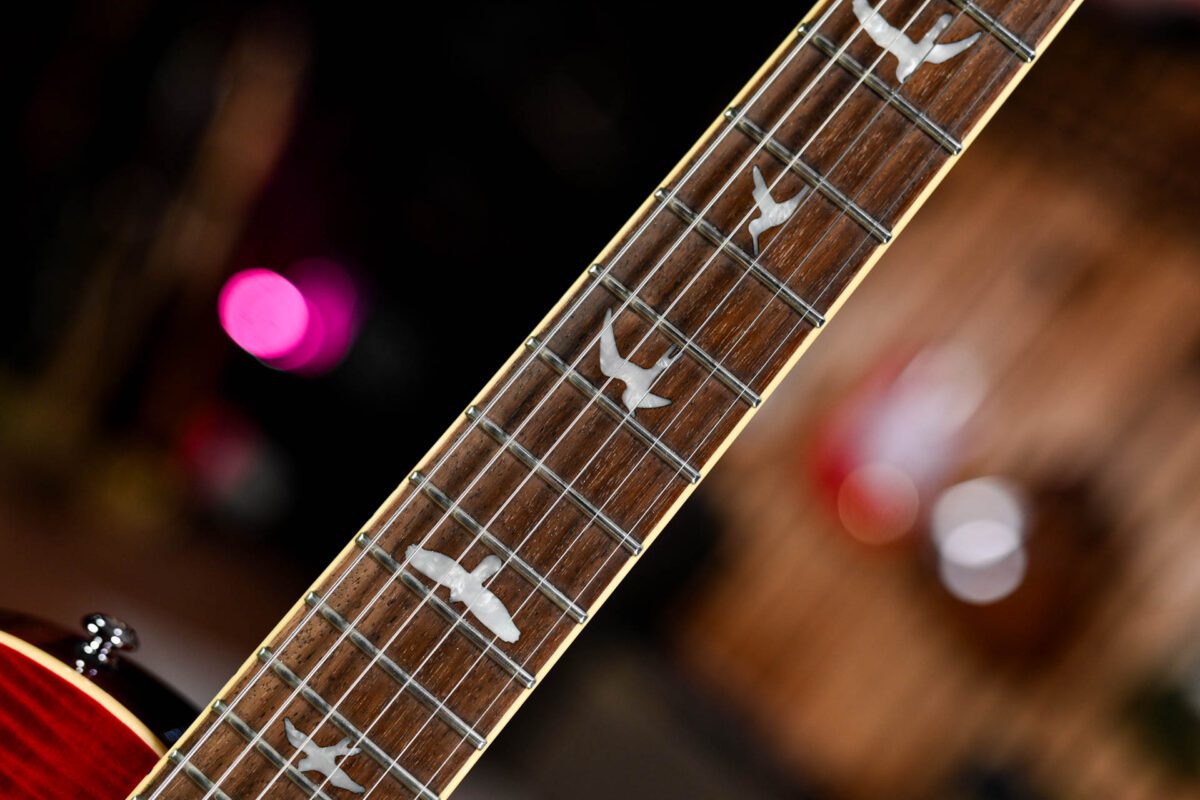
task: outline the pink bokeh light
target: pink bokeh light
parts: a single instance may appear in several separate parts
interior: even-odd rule
[[[231,276],[222,289],[218,301],[219,317],[223,328],[233,341],[252,355],[262,359],[280,358],[294,351],[302,342],[310,326],[309,306],[300,290],[288,279],[273,271],[255,268],[242,271]]]
[[[222,326],[235,343],[273,368],[308,375],[323,374],[342,361],[356,338],[362,318],[361,291],[347,270],[335,261],[311,257],[288,267],[285,275],[259,268],[238,272],[229,279],[220,293],[218,308]]]
[[[314,258],[301,261],[288,268],[287,275],[300,291],[308,304],[309,324],[304,337],[292,351],[273,360],[270,364],[280,369],[307,374],[317,374],[328,371],[338,364],[350,349],[359,329],[361,300],[358,288],[345,268],[336,262],[327,259]]]

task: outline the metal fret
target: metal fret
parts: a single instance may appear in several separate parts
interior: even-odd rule
[[[224,792],[198,768],[189,762],[186,757],[177,750],[171,750],[167,755],[168,760],[181,768],[186,776],[207,793],[218,800],[232,800],[229,795]]]
[[[446,511],[459,523],[504,561],[506,565],[530,582],[551,601],[580,624],[586,622],[588,614],[569,597],[538,572],[514,551],[496,537],[442,491],[432,484],[424,474],[418,471],[410,475],[410,482],[422,489],[436,503]]]
[[[846,52],[838,52],[841,48],[828,38],[816,33],[810,37],[811,43],[828,57],[836,59],[837,63],[887,103],[901,113],[951,155],[957,155],[963,151],[962,143],[899,93],[899,89],[891,86],[866,68]],[[803,25],[800,32],[805,33]]]
[[[440,800],[439,795],[427,787],[406,770],[398,765],[387,753],[370,739],[318,693],[284,664],[276,658],[268,648],[261,648],[258,654],[259,659],[266,664],[289,686],[298,690],[303,697],[346,735],[351,737],[359,748],[377,763],[393,778],[407,787],[423,800]]]
[[[731,239],[710,223],[702,219],[684,203],[664,189],[660,189],[654,194],[657,199],[666,203],[668,208],[685,222],[689,224],[695,222],[695,229],[706,239],[737,261],[757,279],[773,292],[786,304],[809,321],[814,327],[821,328],[825,323],[825,317],[762,266],[758,261],[732,242]]]
[[[1035,48],[1027,44],[971,0],[948,0],[958,7],[969,17],[1025,62],[1031,62],[1035,59],[1037,54]]]
[[[531,337],[526,343],[527,348],[533,351],[556,371],[618,422],[630,430],[635,436],[673,468],[689,482],[694,484],[700,482],[701,476],[699,471],[647,429],[642,423],[602,392],[584,376],[574,369],[535,337]]]
[[[780,142],[768,136],[767,132],[747,117],[740,116],[738,108],[731,108],[725,112],[726,118],[734,123],[741,132],[753,140],[762,144],[764,149],[814,188],[870,233],[876,239],[882,243],[889,243],[893,236],[891,230],[876,220],[840,190],[803,161]]]
[[[491,638],[484,635],[463,615],[428,589],[424,583],[407,571],[384,549],[373,544],[367,534],[359,534],[355,540],[357,545],[372,556],[380,565],[391,573],[398,576],[403,584],[417,595],[481,650],[525,688],[532,689],[536,684],[536,678],[492,642]]]
[[[653,309],[650,305],[633,293],[611,274],[605,274],[602,265],[594,264],[589,269],[589,274],[599,279],[602,285],[652,325],[662,331],[664,335],[708,370],[720,381],[751,407],[757,407],[761,402],[761,397],[747,385],[695,343],[672,323]]]
[[[487,419],[477,407],[471,405],[466,412],[466,416],[477,424],[490,436],[502,446],[509,450],[530,469],[571,501],[604,531],[617,541],[632,555],[639,555],[643,548],[642,543],[624,530],[532,453],[491,420]]]
[[[306,603],[317,610],[331,625],[346,636],[353,644],[374,661],[377,666],[399,684],[402,690],[408,690],[421,702],[434,711],[435,715],[476,748],[482,750],[487,745],[487,740],[456,714],[431,692],[378,648],[363,634],[352,626],[350,622],[332,608],[316,592],[309,592],[305,599]]]
[[[278,770],[283,771],[291,781],[301,788],[308,796],[328,800],[333,800],[305,775],[297,769],[268,742],[243,720],[235,714],[225,702],[219,700],[213,703],[212,708],[222,716],[224,720],[248,742],[252,742],[257,750]]]

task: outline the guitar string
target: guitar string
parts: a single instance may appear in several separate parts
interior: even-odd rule
[[[851,145],[851,150],[846,153],[843,153],[841,158],[838,159],[838,161],[830,170],[831,173],[838,167],[847,155],[852,151],[854,146],[861,138],[866,133],[870,126],[874,121],[884,110],[884,106],[880,106],[870,120],[867,125],[859,134]],[[452,689],[450,693],[446,698],[447,702],[450,699],[468,676],[471,670],[473,670],[483,658],[483,654],[479,654],[474,663],[469,667],[467,669],[463,676],[459,680],[458,684]],[[381,711],[376,721],[379,719],[383,718],[383,716],[387,711],[390,707],[392,702],[399,698],[402,694],[402,692],[394,696],[392,701],[389,702]],[[537,591],[526,597],[526,598],[517,608],[518,612],[523,609],[527,602],[537,597]],[[426,722],[414,735],[414,742],[416,736],[419,736],[426,726],[432,722],[436,717],[430,717]],[[810,251],[815,250],[833,228],[833,226],[830,226],[830,229],[825,232],[827,233],[820,238],[818,242],[814,244]],[[739,344],[741,340],[748,332],[743,332],[742,336],[739,337],[733,344],[730,348],[731,351]],[[551,630],[547,632],[546,637],[553,631],[553,626],[563,619],[565,619],[565,615],[562,615],[559,620],[552,623]],[[393,763],[399,760],[399,759],[407,749],[407,745],[404,750],[393,759]],[[890,96],[894,96],[896,94],[899,87],[896,87],[889,90]],[[441,643],[445,641],[445,637],[443,637],[442,642],[439,642],[434,648],[434,652],[429,654],[430,656],[434,655],[437,649]],[[424,660],[421,665],[414,671],[414,675],[420,672],[423,667],[425,663]],[[650,455],[647,453],[643,453],[642,457],[639,459],[639,463]],[[721,420],[729,413],[729,408],[725,413],[721,415],[721,417],[718,421],[718,425]],[[705,442],[702,442],[696,446],[696,450],[698,450],[704,446]],[[466,553],[475,544],[473,543],[467,547],[463,554],[464,556]],[[531,659],[536,655],[538,651],[536,650],[527,657]],[[538,520],[540,521],[533,526],[533,530],[536,530],[539,526],[542,520]],[[858,248],[866,241],[870,238],[868,237],[859,242]],[[489,709],[499,698],[499,695],[488,706]],[[697,389],[697,393],[703,390],[704,386],[703,384]],[[613,495],[620,491],[621,486],[618,486],[616,490],[614,490]],[[707,377],[708,378],[712,378],[715,373],[711,371]],[[375,725],[374,721],[365,733],[369,733],[370,729]],[[803,266],[807,259],[807,255],[800,263]],[[555,565],[551,566],[550,571],[552,571],[557,566],[557,562]],[[721,307],[719,302],[716,308],[713,313]],[[559,560],[566,555],[566,553],[564,553],[560,556]],[[855,199],[857,199],[857,194],[861,194],[862,188],[856,195]],[[838,215],[840,217],[844,217],[844,212]],[[837,274],[839,274],[841,270],[839,269],[838,273],[835,273],[835,279]],[[733,408],[737,406],[736,402],[731,408]],[[928,158],[926,161],[926,167],[928,164]],[[740,224],[736,230],[740,230]],[[628,480],[630,476],[626,476],[626,480]],[[414,743],[413,741],[410,741],[410,745]],[[585,465],[584,468],[585,470],[588,465]],[[625,481],[622,481],[622,487]],[[590,579],[588,583],[590,585],[591,581]],[[909,185],[913,182],[910,180]],[[872,176],[868,176],[868,180]],[[844,268],[845,264],[842,264],[843,268]],[[792,219],[795,219],[794,214]],[[427,656],[426,661],[427,661],[429,656]],[[544,642],[545,637],[544,635],[543,642]],[[787,279],[790,280],[791,276]],[[540,647],[541,643],[537,646]],[[445,701],[441,704],[444,705]],[[764,312],[760,312],[760,315]],[[672,420],[673,423],[676,420]],[[668,429],[671,427],[668,425]],[[593,580],[594,578],[597,576],[593,576]],[[511,677],[509,682],[511,683]],[[504,689],[501,690],[503,693]],[[711,319],[712,314],[710,314]],[[693,398],[695,395],[693,393]],[[543,521],[545,518],[543,516]],[[520,545],[518,545],[519,550]],[[610,557],[612,555],[610,552]],[[506,685],[505,689],[508,687]],[[440,773],[440,767],[439,770]]]
[[[269,661],[257,667],[254,675],[214,718],[208,728],[201,732],[189,753],[195,753],[223,723],[239,702],[245,698],[266,673],[270,666],[318,611],[314,608],[303,613],[302,618],[277,648]],[[462,427],[454,442],[449,445],[429,469],[425,480],[402,500],[371,539],[372,548],[384,536],[429,480],[450,458],[477,427],[477,423],[472,421]],[[731,132],[731,127],[722,127],[712,142],[680,179],[681,184],[691,179]],[[595,283],[588,283],[547,335],[548,340],[557,334],[563,324],[575,314],[595,288]],[[665,209],[661,206],[655,206],[614,257],[614,261],[624,255]],[[803,46],[797,46],[775,69],[752,96],[751,102],[757,101],[771,86],[796,55],[803,51]],[[532,356],[515,370],[484,408],[485,415],[520,377],[528,363],[534,360]],[[187,757],[183,757],[168,772],[146,800],[153,800],[161,795],[162,790],[179,776],[187,762]],[[331,593],[337,589],[345,578],[352,574],[367,555],[367,549],[363,549],[352,557],[327,592]],[[844,0],[833,1],[800,44],[806,44]],[[241,753],[223,774],[222,779],[233,768],[244,753]],[[501,451],[490,459],[483,469],[488,469],[500,455]],[[289,704],[300,691],[295,689],[284,702]],[[629,300],[618,305],[619,313],[628,308]],[[305,677],[309,677],[322,665],[323,659]],[[551,389],[551,393],[561,385],[561,379]],[[435,525],[440,525],[449,515],[444,515]],[[685,234],[695,226],[694,222],[685,230]],[[459,621],[465,621],[465,615],[459,614]],[[882,0],[880,8],[889,1]],[[313,738],[309,734],[305,743]],[[638,292],[646,281],[638,286]],[[277,713],[270,721],[277,719]],[[247,750],[254,743],[248,743]]]
[[[533,659],[540,651],[540,648],[544,645],[546,641],[553,633],[558,623],[564,621],[566,617],[565,613],[560,613],[559,618],[552,623],[546,630],[538,644],[527,658],[525,663],[521,666],[527,666],[529,660]],[[506,691],[510,688],[513,680],[510,676],[505,685],[486,707],[480,712],[479,717],[481,719],[487,715],[493,705],[501,699]],[[455,685],[450,691],[447,696],[447,700],[452,697],[469,675],[472,670],[480,663],[483,657],[480,656],[470,665]],[[906,191],[911,188],[916,179],[912,177],[905,185],[901,192],[893,202],[888,207],[889,212],[894,210],[899,200],[903,198]],[[585,585],[581,591],[585,591],[594,579],[599,577],[603,572],[608,560],[615,554],[619,552],[619,548],[611,551],[608,557],[597,572]],[[412,740],[406,746],[404,750],[393,759],[393,763],[397,763],[405,750],[414,743],[424,728],[434,720],[433,716],[427,720],[420,730],[415,733]],[[448,763],[454,754],[457,747],[449,753],[448,753],[439,767],[430,780],[434,781]],[[927,169],[931,164],[934,158],[939,157],[940,154],[935,150],[925,161],[922,165],[922,170]],[[733,409],[737,407],[737,403],[735,401],[715,423],[718,427],[722,419]],[[743,331],[742,335],[731,345],[730,350],[732,351],[744,337],[748,334],[749,329]],[[871,240],[869,235],[864,235],[855,249],[856,251],[863,244]],[[985,85],[985,96],[986,90],[990,90],[994,85],[999,76],[994,78]],[[889,97],[896,95],[901,86],[889,88]],[[982,97],[971,104],[967,109],[968,114],[976,107],[982,98]],[[874,114],[871,121],[872,122],[883,112],[884,108],[882,105]],[[374,783],[368,792],[377,788],[380,782],[387,775],[384,775]],[[844,269],[854,254],[852,253],[843,263],[839,270]],[[536,597],[536,593],[529,596],[522,603],[518,610],[524,606],[526,602]],[[701,449],[707,441],[703,441],[695,447],[693,453]],[[618,486],[612,493],[609,498],[610,499],[620,491],[621,486]],[[694,398],[704,387],[701,385],[688,401]],[[857,192],[854,199],[856,200],[866,188],[864,187]],[[645,453],[639,458],[639,463],[650,455]],[[798,329],[801,323],[797,322],[793,327],[793,332]],[[866,127],[856,138],[856,142],[866,131]],[[820,244],[819,240],[810,250],[810,252],[816,248]],[[708,377],[711,378],[715,375],[715,371],[710,371]],[[776,347],[776,354],[779,349],[783,347],[783,342]],[[459,743],[458,748],[467,740],[463,738]],[[804,261],[802,260],[797,270],[804,265]],[[793,270],[793,275],[788,277],[787,281],[791,280],[795,273]],[[649,504],[652,508],[657,498]],[[387,711],[386,706],[383,713],[382,711],[379,718]],[[786,342],[791,333],[782,340]],[[632,474],[625,478],[626,481],[632,476]],[[660,498],[665,489],[660,492]],[[918,172],[914,174],[923,174],[923,172]],[[825,236],[820,237],[823,240]],[[848,154],[843,154],[843,157]],[[834,171],[831,168],[830,172]],[[792,219],[796,218],[793,215]],[[826,235],[829,235],[827,230]],[[765,312],[760,312],[760,315]],[[550,570],[553,570],[553,565]],[[838,160],[840,164],[841,159]],[[775,356],[773,352],[772,357]],[[625,484],[623,480],[622,485]],[[560,561],[562,556],[560,556]],[[868,128],[870,123],[869,121]],[[648,512],[649,510],[642,515]]]
[[[442,708],[443,704],[440,704],[439,702],[439,708]],[[740,229],[740,223],[738,226],[738,229]],[[839,160],[839,165],[841,161],[842,160]],[[872,121],[874,121],[874,118],[872,118]],[[469,550],[469,545],[468,548]],[[523,607],[523,602],[522,605]],[[881,109],[882,111],[882,108]],[[877,114],[876,115],[877,117]]]
[[[740,230],[740,226],[741,228],[740,224],[735,230]],[[840,160],[839,158],[839,162],[840,164]]]

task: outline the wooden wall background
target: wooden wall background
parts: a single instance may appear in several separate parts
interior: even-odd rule
[[[755,726],[789,767],[824,781],[839,797],[927,797],[967,758],[980,755],[1026,765],[1033,779],[1059,797],[1163,799],[1200,796],[1200,786],[1180,783],[1146,758],[1120,716],[1129,691],[1148,673],[1177,663],[1200,631],[1200,194],[1200,55],[1182,39],[1131,31],[1127,23],[1084,13],[1065,33],[715,472],[706,488],[730,529],[721,572],[702,581],[677,640],[684,662]],[[1055,660],[1018,670],[980,654],[949,620],[936,580],[909,552],[872,552],[840,534],[811,491],[801,463],[814,420],[898,343],[962,342],[979,354],[991,374],[992,390],[978,418],[972,474],[1009,473],[1032,479],[1087,476],[1108,512],[1120,558],[1095,608]]]

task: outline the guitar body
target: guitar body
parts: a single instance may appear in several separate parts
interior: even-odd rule
[[[195,714],[185,702],[151,676],[125,660],[110,671],[88,677],[73,669],[73,653],[81,638],[46,624],[0,611],[0,796],[8,800],[38,799],[43,800],[124,800],[166,750],[165,740],[176,737]]]

